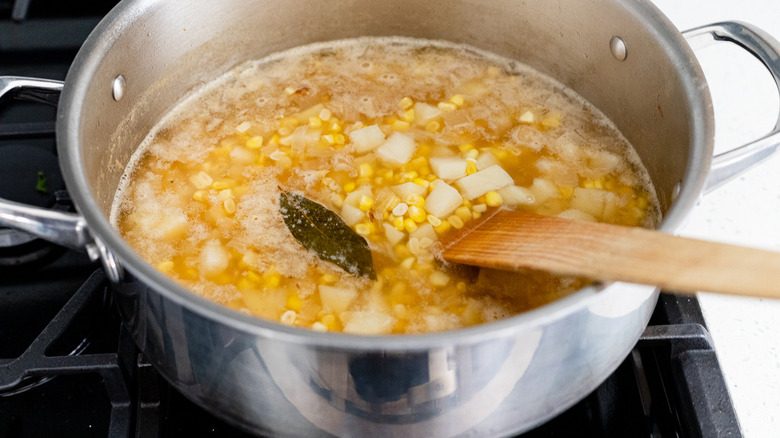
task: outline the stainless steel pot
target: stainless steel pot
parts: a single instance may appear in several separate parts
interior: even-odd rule
[[[546,306],[506,320],[454,332],[413,336],[364,337],[299,330],[241,315],[193,295],[142,261],[111,226],[107,215],[126,162],[148,131],[184,94],[241,62],[302,44],[365,35],[400,35],[462,42],[522,61],[570,86],[606,113],[632,142],[652,177],[665,216],[661,229],[674,233],[701,194],[776,150],[780,124],[765,138],[711,160],[713,145],[713,116],[706,81],[685,38],[692,42],[732,41],[759,57],[780,85],[780,44],[747,24],[721,23],[680,34],[650,2],[637,0],[569,1],[458,0],[419,2],[411,0],[318,2],[302,0],[141,0],[121,2],[97,27],[79,53],[64,84],[23,78],[0,77],[0,95],[46,100],[62,88],[57,123],[58,148],[65,179],[79,215],[45,212],[5,201],[0,202],[0,222],[68,246],[86,249],[95,258],[100,258],[113,282],[123,319],[141,349],[165,378],[190,399],[247,430],[277,436],[500,436],[521,432],[548,420],[588,394],[614,370],[630,350],[646,325],[658,294],[653,288],[620,283],[588,287]]]

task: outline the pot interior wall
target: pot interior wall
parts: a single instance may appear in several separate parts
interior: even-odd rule
[[[444,0],[420,2],[414,0],[317,2],[301,0],[234,0],[230,1],[191,0],[122,3],[87,44],[99,61],[82,98],[79,153],[93,197],[106,218],[125,165],[148,131],[186,93],[241,62],[302,44],[366,35],[398,35],[448,40],[471,45],[519,60],[554,77],[584,96],[614,121],[638,151],[654,182],[664,213],[670,208],[674,186],[684,178],[694,144],[692,107],[696,105],[685,81],[701,77],[675,35],[662,30],[671,27],[653,8],[636,2],[599,1],[595,2],[493,0],[489,2]],[[628,58],[619,62],[609,50],[612,36],[621,36],[627,47]],[[127,85],[124,97],[118,102],[111,97],[112,80],[121,73]]]

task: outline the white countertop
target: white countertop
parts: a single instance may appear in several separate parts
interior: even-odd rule
[[[780,437],[780,300],[743,298],[700,293],[699,300],[708,325],[733,403],[746,438]],[[725,186],[705,196],[692,213],[681,234],[692,237],[780,251],[780,153]],[[730,44],[720,44],[697,52],[713,97],[716,122],[715,153],[727,150],[763,136],[774,126],[778,116],[778,93],[768,73],[754,58]],[[654,2],[680,30],[720,21],[735,20],[753,24],[780,40],[780,3],[775,0],[654,0]]]

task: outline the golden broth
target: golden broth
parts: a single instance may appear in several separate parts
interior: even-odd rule
[[[240,66],[186,100],[150,134],[133,159],[116,198],[112,219],[124,237],[147,261],[192,291],[236,310],[291,325],[314,329],[366,334],[426,332],[453,329],[496,320],[548,303],[585,285],[586,280],[558,277],[542,272],[500,273],[446,265],[436,258],[440,237],[460,231],[495,208],[517,208],[542,214],[636,226],[652,226],[658,218],[657,202],[646,174],[628,143],[603,115],[561,85],[513,62],[465,48],[437,42],[399,39],[363,39],[306,47]],[[355,276],[309,252],[293,237],[281,217],[279,196],[282,190],[300,194],[336,212],[370,244],[377,280]]]

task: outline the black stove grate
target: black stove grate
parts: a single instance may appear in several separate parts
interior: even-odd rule
[[[160,377],[123,330],[115,307],[111,303],[104,274],[82,254],[55,248],[56,254],[24,268],[0,269],[0,395],[0,437],[93,437],[248,436],[186,400]],[[696,299],[662,294],[649,328],[630,355],[599,388],[565,413],[523,436],[527,438],[578,437],[722,438],[742,436]],[[76,53],[91,30],[117,1],[0,0],[0,74],[63,80]],[[56,155],[54,136],[55,109],[38,104],[3,101],[0,105],[0,152],[11,150],[11,156]],[[17,176],[23,193],[12,194],[29,203],[29,197],[44,203],[68,205],[61,181],[51,175],[48,198],[35,188],[41,165],[37,163]]]

